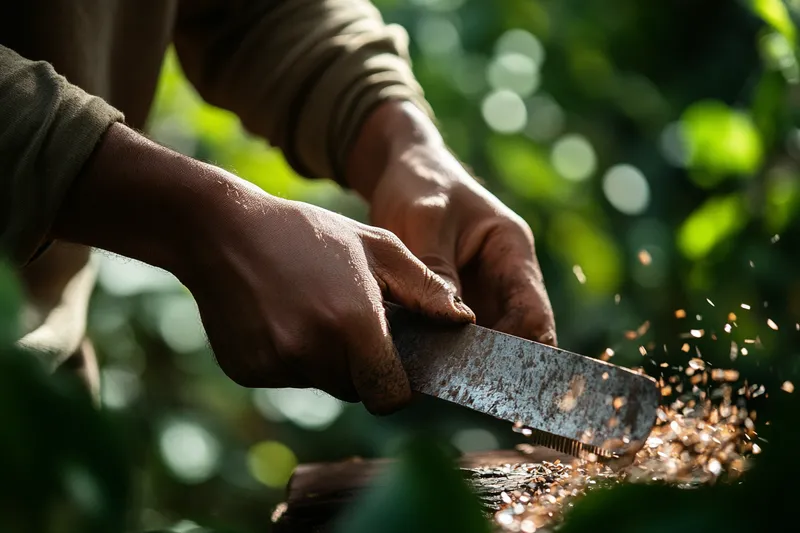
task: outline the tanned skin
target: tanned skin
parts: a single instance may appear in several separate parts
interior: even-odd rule
[[[556,342],[553,315],[534,250],[533,234],[524,222],[474,180],[450,153],[432,122],[408,102],[387,102],[378,107],[365,122],[347,160],[347,183],[370,202],[372,227],[308,204],[276,198],[228,172],[164,148],[122,124],[112,125],[67,195],[52,231],[53,238],[100,248],[154,265],[173,273],[194,295],[212,348],[223,371],[236,382],[246,387],[314,387],[346,401],[362,401],[373,414],[388,414],[405,405],[412,397],[408,381],[391,341],[383,305],[386,299],[440,320],[479,323],[512,334],[552,344]]]

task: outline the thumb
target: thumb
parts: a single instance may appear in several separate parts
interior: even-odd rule
[[[458,274],[458,270],[454,265],[455,261],[454,257],[447,257],[440,253],[431,252],[422,254],[418,253],[414,255],[429,269],[439,276],[451,289],[454,294],[460,296],[461,294],[461,285]]]
[[[412,310],[435,319],[457,322],[475,322],[475,314],[461,299],[457,294],[457,285],[453,279],[449,280],[429,268],[400,243],[393,246],[391,250],[385,250],[387,257],[377,263],[382,266],[374,271],[386,299]]]

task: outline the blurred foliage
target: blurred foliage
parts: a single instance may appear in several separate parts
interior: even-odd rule
[[[414,67],[451,147],[491,190],[532,225],[563,348],[593,356],[613,348],[612,363],[641,367],[658,377],[660,364],[682,365],[690,355],[701,355],[710,365],[737,368],[743,383],[764,385],[769,393],[754,400],[764,452],[744,483],[683,492],[664,487],[626,487],[594,492],[574,508],[567,531],[590,531],[605,520],[619,529],[643,531],[730,529],[789,517],[797,444],[794,397],[778,390],[783,380],[800,380],[800,288],[795,251],[800,245],[800,133],[796,20],[800,11],[797,0],[681,0],[651,3],[632,0],[384,0],[377,2],[387,20],[404,25],[411,35]],[[5,349],[0,358],[0,419],[3,423],[0,531],[84,531],[261,532],[269,529],[269,519],[295,464],[354,456],[399,456],[388,483],[351,509],[348,531],[370,533],[413,518],[415,531],[442,531],[441,515],[464,521],[461,531],[483,530],[468,496],[448,472],[448,458],[437,448],[405,437],[423,427],[428,438],[463,451],[509,447],[523,439],[503,423],[427,399],[392,417],[377,420],[357,405],[344,405],[313,391],[245,391],[225,379],[210,355],[192,298],[170,275],[134,262],[99,254],[100,274],[88,325],[102,363],[104,409],[97,412],[66,377],[47,378],[30,357]],[[185,80],[172,51],[165,62],[148,131],[158,141],[231,170],[275,195],[312,202],[364,221],[368,209],[357,197],[327,181],[306,181],[295,175],[278,153],[243,131],[234,115],[204,104]],[[0,338],[13,338],[17,290],[4,269],[0,278]],[[690,327],[707,330],[687,354],[680,350]],[[629,341],[623,334],[650,320],[647,336]],[[730,340],[750,351],[731,360]],[[737,314],[732,334],[722,333],[730,312]],[[675,319],[675,309],[686,309],[687,319]],[[436,493],[453,500],[430,502]]]

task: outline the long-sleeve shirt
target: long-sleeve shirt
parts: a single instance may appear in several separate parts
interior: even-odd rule
[[[209,102],[237,113],[245,127],[280,149],[297,172],[309,178],[332,178],[341,182],[345,157],[364,119],[378,103],[390,98],[411,100],[426,112],[430,111],[409,66],[406,34],[401,27],[384,23],[377,9],[367,0],[28,0],[0,5],[0,251],[19,265],[26,265],[47,240],[49,228],[65,194],[106,129],[114,122],[123,120],[135,129],[144,127],[166,49],[173,43],[185,73],[201,95]],[[73,312],[60,311],[60,315],[83,316],[71,339],[56,351],[67,351],[79,344],[90,283],[75,283],[81,286]],[[39,305],[27,336],[36,337],[36,328],[45,325],[64,304],[50,294],[54,304]],[[75,278],[61,274],[54,286],[56,294]]]

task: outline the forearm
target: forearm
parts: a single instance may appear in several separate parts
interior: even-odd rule
[[[174,152],[151,141],[121,123],[110,127],[68,192],[51,229],[51,236],[56,239],[79,243],[109,251],[163,268],[177,275],[181,274],[188,251],[202,246],[201,217],[211,216],[206,210],[209,197],[225,186],[229,176],[220,170]]]

